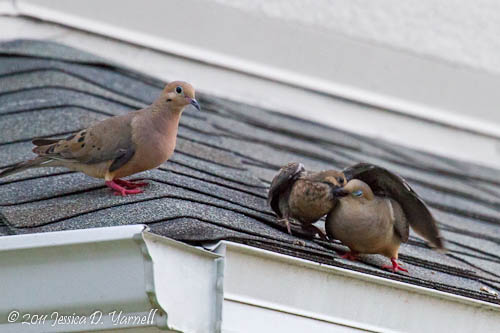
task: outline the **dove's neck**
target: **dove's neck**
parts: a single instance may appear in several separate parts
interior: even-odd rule
[[[164,152],[168,157],[172,154],[174,150],[176,145],[176,141],[181,112],[179,112],[168,110],[163,110],[159,112],[153,112],[153,116],[151,118],[152,123],[150,125],[154,130],[157,136],[156,140],[158,149]]]
[[[168,135],[174,135],[176,136],[181,114],[181,112],[172,111],[168,110],[165,110],[160,112],[153,112],[152,122],[153,121],[152,126],[160,133]]]

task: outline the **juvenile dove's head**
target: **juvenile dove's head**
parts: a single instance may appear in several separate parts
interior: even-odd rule
[[[342,174],[340,173],[336,174],[338,173],[330,175],[329,175],[324,178],[324,182],[327,183],[334,188],[342,187],[342,186],[346,184],[345,176]]]
[[[189,83],[181,81],[173,81],[166,85],[160,97],[160,102],[166,104],[170,110],[182,112],[187,105],[193,105],[196,109],[200,110],[200,106],[198,102],[195,98],[195,92],[193,87]]]
[[[358,199],[373,200],[374,195],[369,185],[362,181],[357,179],[352,179],[344,186],[333,191],[335,196],[340,197],[350,196]]]

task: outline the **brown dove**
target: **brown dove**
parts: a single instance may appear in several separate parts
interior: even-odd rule
[[[339,240],[352,250],[343,257],[355,261],[359,253],[374,254],[381,254],[391,259],[392,265],[382,267],[388,268],[395,272],[399,270],[407,272],[407,270],[400,266],[397,262],[400,243],[408,241],[410,226],[435,247],[439,249],[444,249],[443,242],[433,217],[423,201],[411,188],[404,179],[385,169],[371,164],[361,163],[343,170],[347,183],[341,188],[337,189],[333,192],[340,199],[337,205],[326,217],[325,228],[328,236]]]
[[[281,168],[277,174],[273,179],[268,194],[268,203],[279,218],[279,221],[285,223],[288,231],[291,235],[290,221],[296,221],[301,224],[302,229],[310,232],[319,234],[321,238],[326,239],[324,232],[312,224],[333,209],[338,199],[333,195],[332,191],[342,185],[345,181],[342,173],[334,170],[330,170],[319,172],[308,172],[301,163],[289,163]]]
[[[92,177],[105,179],[105,184],[113,190],[115,194],[124,196],[143,192],[139,188],[148,184],[140,182],[133,182],[120,179],[139,172],[155,168],[170,158],[174,151],[180,117],[186,106],[192,105],[200,111],[200,107],[195,97],[194,88],[188,83],[180,81],[168,83],[157,99],[148,107],[122,115],[108,118],[63,139],[53,139],[39,138],[32,141],[35,146],[32,151],[39,156],[33,159],[18,163],[1,171],[0,178],[31,168],[44,167],[65,167],[73,171],[82,172]]]

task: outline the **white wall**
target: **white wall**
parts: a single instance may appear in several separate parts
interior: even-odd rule
[[[294,22],[301,25],[326,29],[362,40],[386,45],[418,54],[440,59],[489,71],[500,73],[500,1],[492,0],[404,0],[379,0],[375,1],[357,0],[214,0],[214,1],[243,10]]]

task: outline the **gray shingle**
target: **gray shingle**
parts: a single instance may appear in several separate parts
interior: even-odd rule
[[[19,56],[54,59],[71,62],[95,64],[110,64],[110,62],[102,58],[83,51],[77,50],[67,46],[60,44],[48,41],[21,39],[0,43],[0,51],[1,55]]]
[[[60,133],[74,132],[86,127],[97,121],[105,119],[107,117],[88,110],[75,107],[63,107],[65,108],[48,109],[44,109],[26,113],[17,113],[6,115],[0,115],[0,131],[3,135],[0,139],[0,144],[4,144],[12,142],[31,140],[31,138],[48,136],[54,134],[54,130]],[[32,125],[37,123],[37,127]]]
[[[194,244],[227,239],[315,261],[496,303],[500,301],[479,291],[483,284],[500,291],[500,227],[500,171],[405,148],[397,145],[258,108],[199,93],[203,112],[187,109],[181,120],[176,151],[172,158],[158,169],[135,175],[134,179],[145,178],[150,183],[145,193],[124,198],[112,196],[102,181],[58,168],[35,169],[0,180],[0,235],[67,230],[136,223],[149,224],[153,232]],[[345,249],[336,242],[328,243],[315,239],[305,239],[306,247],[297,246],[298,237],[307,237],[302,232],[287,235],[283,225],[278,224],[266,204],[267,185],[279,166],[291,161],[302,161],[309,169],[340,168],[359,161],[372,162],[391,169],[405,177],[431,206],[448,242],[449,251],[447,255],[430,250],[412,231],[410,242],[401,246],[401,259],[411,271],[411,275],[395,274],[381,270],[380,265],[388,261],[380,256],[364,256],[361,262],[351,262],[339,258],[335,251]],[[0,168],[32,157],[30,140],[36,136],[64,135],[105,117],[124,113],[151,102],[163,87],[161,82],[78,50],[53,43],[23,40],[0,44]]]

